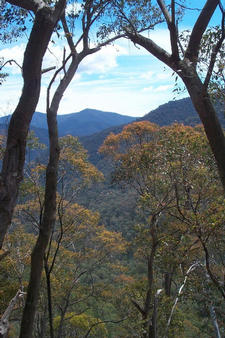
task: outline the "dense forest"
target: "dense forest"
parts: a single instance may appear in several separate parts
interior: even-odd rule
[[[30,35],[25,49],[22,73],[24,83],[21,96],[5,131],[5,125],[1,125],[0,146],[1,173],[0,178],[0,337],[40,338],[133,337],[150,338],[165,337],[225,337],[225,256],[225,202],[224,73],[225,8],[220,0],[205,0],[201,9],[189,8],[186,1],[77,1],[7,0],[0,3],[0,40],[5,43],[20,38],[25,29]],[[86,135],[76,116],[67,116],[68,124],[56,115],[62,98],[83,59],[121,38],[126,38],[147,51],[173,70],[175,77],[175,94],[183,90],[179,77],[191,97],[163,105],[140,119],[124,118],[110,113],[108,121],[105,112],[85,111],[81,114],[88,131]],[[46,122],[41,114],[34,131],[30,131],[35,121],[34,113],[39,99],[42,74],[48,71],[42,67],[42,61],[53,33],[59,36],[62,31],[66,46],[61,66],[49,68],[55,72],[47,88]],[[150,32],[162,24],[167,27],[170,35],[171,53],[164,50],[150,38]],[[179,25],[187,10],[198,10],[198,16],[190,31],[180,32]],[[0,60],[0,77],[2,86],[9,75],[3,71],[6,64],[14,60]],[[220,16],[220,22],[212,28],[209,24],[216,10]],[[80,8],[75,14],[65,6],[73,4]],[[94,125],[95,114],[101,115],[100,124]],[[81,130],[73,135],[73,123]]]

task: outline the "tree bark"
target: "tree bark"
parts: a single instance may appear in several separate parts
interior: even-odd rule
[[[217,114],[211,100],[207,90],[198,75],[192,64],[190,64],[189,60],[184,60],[177,63],[174,63],[173,59],[163,52],[164,51],[160,49],[151,54],[155,55],[155,56],[160,60],[167,64],[172,70],[174,70],[183,81],[188,91],[193,104],[200,118],[202,123],[208,140],[217,165],[218,170],[221,182],[225,192],[225,139],[223,130],[221,125],[218,119]],[[151,48],[154,46],[150,40],[148,45],[148,39],[140,36],[139,40],[139,35],[131,36],[129,32],[130,39],[135,43],[139,44],[151,52]]]
[[[60,0],[55,10],[45,6],[38,10],[35,16],[35,20],[33,26],[27,46],[24,55],[23,68],[22,66],[24,83],[21,96],[18,104],[13,114],[9,125],[6,149],[3,160],[2,171],[0,177],[0,248],[2,248],[5,235],[9,226],[10,226],[13,213],[17,198],[19,185],[23,177],[23,171],[25,159],[26,138],[28,133],[30,123],[39,99],[41,79],[41,72],[42,60],[47,48],[51,35],[56,24],[60,17],[65,5],[65,0]]]
[[[19,298],[23,297],[24,296],[24,292],[20,290],[19,289],[15,296],[10,302],[7,308],[2,316],[0,320],[0,338],[6,338],[8,337],[9,325],[9,318]]]
[[[152,40],[128,28],[125,28],[126,35],[132,42],[141,46],[147,50],[151,54],[171,68],[183,81],[188,91],[194,106],[203,124],[209,143],[217,164],[218,170],[223,188],[225,192],[225,139],[222,127],[219,121],[208,92],[207,87],[210,78],[206,80],[206,84],[203,83],[197,73],[196,68],[197,65],[201,42],[205,31],[211,18],[219,4],[219,0],[207,0],[192,30],[186,51],[182,57],[175,57],[159,46]],[[170,34],[175,34],[170,25],[168,27]],[[167,22],[169,19],[165,13],[161,10]],[[165,4],[163,0],[158,1],[161,5]],[[178,38],[176,43],[179,43]]]
[[[221,336],[219,326],[217,320],[217,318],[215,310],[213,305],[211,303],[210,308],[210,316],[212,320],[215,332],[216,338],[221,338]]]
[[[55,224],[56,206],[57,176],[59,155],[58,134],[56,115],[49,108],[48,114],[48,122],[50,145],[50,156],[48,165],[46,171],[45,198],[43,219],[40,224],[39,235],[31,256],[31,269],[26,301],[21,324],[20,338],[32,338],[33,325],[38,298],[45,251],[47,247],[52,228]]]
[[[60,83],[55,93],[50,106],[47,110],[48,125],[50,146],[49,153],[49,161],[46,172],[45,195],[43,221],[41,221],[38,239],[32,253],[31,260],[31,269],[29,285],[28,286],[27,297],[22,320],[21,327],[20,338],[28,338],[32,337],[32,331],[36,307],[38,301],[38,297],[45,253],[49,240],[51,232],[55,224],[56,216],[56,203],[57,181],[59,154],[59,152],[57,118],[57,113],[61,99],[67,87],[71,81],[77,69],[80,60],[75,55],[72,56],[72,61],[68,69]],[[52,329],[50,334],[54,335]]]
[[[186,65],[181,73],[181,77],[188,91],[193,104],[201,120],[208,140],[216,161],[220,178],[225,192],[225,139],[223,130],[219,121],[214,107],[212,103],[208,93],[200,79],[196,73]]]
[[[142,315],[144,323],[144,329],[145,333],[143,334],[143,338],[156,338],[155,334],[156,330],[155,329],[155,325],[157,325],[156,321],[153,322],[153,319],[154,315],[150,316],[150,311],[153,304],[152,303],[153,299],[152,295],[153,291],[154,271],[154,263],[158,245],[159,243],[157,235],[156,225],[157,221],[157,215],[153,215],[151,218],[150,227],[150,233],[152,241],[151,246],[151,250],[148,259],[147,271],[148,285],[148,289],[146,295],[144,307],[143,311],[143,315]],[[156,316],[154,319],[156,320]]]

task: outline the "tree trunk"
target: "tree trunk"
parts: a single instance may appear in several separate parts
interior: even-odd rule
[[[21,324],[20,338],[31,338],[32,336],[33,325],[38,298],[45,251],[47,247],[52,227],[55,225],[56,205],[57,177],[57,172],[59,156],[58,135],[56,116],[49,109],[48,114],[48,121],[50,145],[50,156],[48,165],[46,171],[45,198],[43,219],[40,224],[39,235],[31,256],[31,266],[30,279],[27,292],[27,296]]]
[[[164,287],[166,296],[170,297],[171,293],[172,276],[174,274],[171,272],[166,272],[164,276],[164,285],[165,283]]]
[[[52,296],[51,283],[51,279],[49,270],[47,262],[45,260],[45,269],[46,283],[47,289],[48,307],[49,324],[50,332],[50,337],[53,338],[54,338],[53,320]]]
[[[223,131],[211,101],[207,90],[197,73],[196,66],[197,61],[196,56],[198,56],[201,41],[210,19],[219,3],[219,0],[208,0],[200,14],[198,19],[194,25],[186,54],[183,60],[176,59],[169,53],[158,45],[152,40],[135,32],[131,29],[126,28],[125,30],[126,34],[132,42],[141,46],[146,49],[150,53],[169,67],[182,79],[190,95],[193,104],[203,124],[210,146],[215,158],[217,165],[222,185],[225,193],[225,139]],[[176,43],[178,44],[178,39]]]
[[[152,246],[149,257],[148,258],[148,271],[147,275],[148,281],[148,289],[146,295],[145,303],[144,308],[144,314],[143,318],[144,324],[144,328],[145,334],[142,336],[145,338],[156,338],[154,324],[152,320],[154,316],[152,316],[150,320],[149,313],[150,315],[150,310],[153,304],[152,303],[153,282],[154,280],[154,264],[157,247],[159,243],[158,240],[156,227],[157,219],[157,215],[153,215],[151,219],[150,226],[150,231],[152,242]]]
[[[221,336],[219,326],[217,320],[216,313],[213,305],[210,305],[210,316],[212,320],[215,332],[216,338],[221,338]]]
[[[65,0],[60,11],[57,7],[57,12],[53,12],[53,10],[47,7],[41,8],[36,14],[34,23],[26,49],[24,54],[23,69],[23,74],[24,84],[21,96],[18,104],[13,114],[9,125],[6,149],[3,160],[2,171],[0,177],[0,248],[2,248],[5,235],[9,226],[10,226],[13,213],[17,198],[19,185],[23,177],[23,171],[25,159],[26,138],[28,133],[30,122],[39,99],[41,78],[41,72],[42,60],[47,48],[53,30],[64,8]]]
[[[224,190],[225,192],[225,140],[224,133],[219,121],[214,107],[209,96],[209,95],[201,81],[196,72],[189,68],[188,68],[186,64],[182,70],[181,77],[188,91],[193,104],[201,120],[212,151],[214,155],[217,165],[220,177]]]
[[[79,62],[76,56],[73,56],[72,61],[66,73],[60,83],[55,93],[50,107],[47,112],[50,147],[49,154],[49,161],[46,172],[45,195],[43,221],[41,221],[39,235],[31,256],[31,266],[30,279],[28,287],[26,303],[25,306],[21,326],[20,338],[28,338],[32,337],[32,331],[36,307],[38,301],[38,297],[45,253],[49,240],[51,232],[55,224],[56,216],[56,204],[57,182],[59,152],[57,118],[57,113],[62,96],[74,75],[78,66]],[[54,335],[52,329],[50,334]]]

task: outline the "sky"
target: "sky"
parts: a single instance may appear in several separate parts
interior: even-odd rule
[[[171,70],[166,67],[142,48],[138,48],[126,39],[116,41],[113,45],[102,48],[100,52],[94,54],[89,56],[81,63],[77,72],[72,82],[63,97],[58,114],[67,114],[77,112],[86,108],[90,108],[138,117],[143,116],[160,105],[174,99],[179,99],[187,96],[187,92],[183,92],[179,96],[175,96],[174,89],[175,80]],[[5,69],[10,75],[0,88],[0,116],[4,116],[12,113],[17,105],[20,96],[23,83],[20,68],[13,64]],[[10,59],[15,59],[21,66],[23,58],[23,55],[27,40],[26,36],[16,42],[6,45],[0,45],[0,57],[4,57],[5,60]],[[49,48],[45,56],[43,63],[43,68],[54,65],[59,66],[61,63],[63,52],[63,44],[58,44],[50,43]],[[153,31],[149,36],[163,48],[169,51],[169,36],[166,28],[161,27]],[[43,74],[40,99],[36,110],[42,112],[46,112],[46,89],[53,72]],[[181,30],[191,28],[198,11],[188,11],[182,23]],[[186,0],[187,6],[192,7],[202,8],[205,2],[204,0]],[[219,24],[220,13],[216,12],[212,24]],[[57,40],[54,36],[52,40]]]

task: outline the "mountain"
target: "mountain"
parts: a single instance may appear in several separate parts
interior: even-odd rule
[[[78,113],[65,115],[58,115],[59,121],[59,130],[60,136],[63,136],[69,134],[73,135],[78,136],[90,135],[101,131],[110,127],[116,126],[118,125],[130,123],[137,119],[134,117],[121,115],[116,113],[111,112],[107,112],[91,109],[85,109]]]
[[[79,136],[90,135],[101,131],[105,129],[110,127],[129,123],[137,119],[134,117],[121,115],[116,113],[110,112],[106,112],[98,110],[92,109],[85,109],[77,113],[62,115],[57,116],[59,131],[59,135],[62,136],[70,134],[75,136]],[[47,129],[47,125],[46,114],[35,112],[31,122],[31,128],[38,128]],[[6,116],[1,118],[0,119],[0,124],[8,124],[11,116]]]
[[[169,101],[168,103],[161,105],[156,109],[151,111],[141,118],[140,118],[135,121],[149,121],[157,124],[160,126],[164,126],[169,125],[176,122],[181,123],[192,126],[201,123],[201,122],[189,97],[174,101]],[[101,132],[79,138],[83,145],[88,151],[90,160],[95,164],[97,164],[101,158],[101,154],[98,154],[98,149],[105,139],[111,132],[116,134],[122,131],[125,124],[118,126],[109,128],[102,131]],[[220,122],[225,129],[225,123],[224,108],[221,104],[216,104],[216,108]]]
[[[74,114],[60,115],[58,117],[59,132],[60,136],[70,134],[75,136],[79,136],[80,140],[89,153],[90,159],[95,165],[99,160],[101,156],[96,153],[99,147],[110,132],[118,133],[122,130],[123,126],[134,121],[139,121],[148,120],[161,126],[171,124],[175,122],[182,123],[193,126],[201,122],[194,108],[190,98],[185,98],[178,100],[169,102],[160,106],[156,109],[151,111],[143,117],[138,119],[128,116],[124,116],[116,113],[100,111],[92,109],[86,109]],[[42,143],[48,143],[48,139],[46,118],[46,114],[36,112],[32,120],[31,127]],[[218,115],[223,127],[225,127],[224,109],[221,105],[217,104],[217,109]],[[9,122],[10,116],[0,118],[0,133],[3,133],[4,125]]]
[[[157,124],[160,126],[164,126],[169,125],[175,122],[180,123],[187,125],[193,126],[197,124],[201,123],[200,119],[192,103],[191,99],[189,97],[174,101],[169,101],[168,103],[161,105],[155,110],[151,111],[139,120],[147,120]],[[215,105],[218,117],[223,127],[225,127],[225,123],[224,108],[221,104],[217,103]]]

